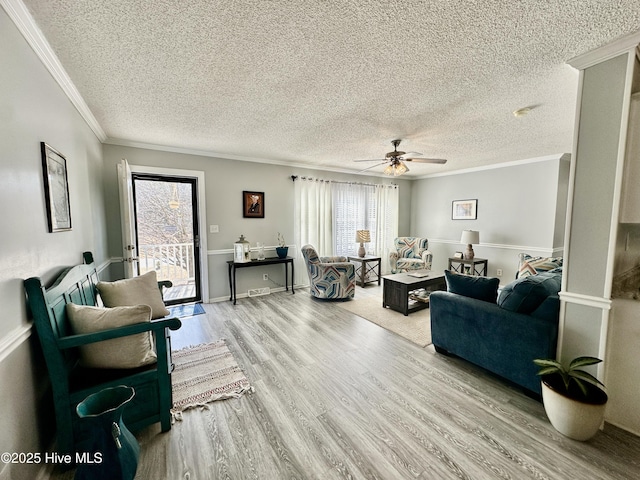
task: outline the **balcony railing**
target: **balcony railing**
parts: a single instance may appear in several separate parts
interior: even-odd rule
[[[139,265],[141,275],[155,269],[159,280],[172,280],[174,287],[166,291],[165,300],[176,298],[187,298],[195,296],[195,288],[194,247],[192,243],[181,243],[179,244],[141,244],[138,249]]]

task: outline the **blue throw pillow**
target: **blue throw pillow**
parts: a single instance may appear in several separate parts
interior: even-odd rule
[[[531,314],[549,295],[557,295],[561,287],[561,271],[555,272],[549,271],[523,277],[511,283],[503,288],[498,299],[497,303],[500,307],[510,311],[526,314]]]
[[[496,303],[499,280],[498,278],[491,278],[458,274],[445,269],[445,275],[447,286],[447,290],[452,293],[492,303]]]

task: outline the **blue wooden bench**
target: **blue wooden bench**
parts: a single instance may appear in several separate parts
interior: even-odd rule
[[[171,372],[172,368],[169,330],[177,330],[182,324],[177,318],[153,320],[88,334],[74,335],[68,320],[65,307],[67,303],[94,306],[98,304],[96,287],[98,277],[91,252],[84,252],[85,264],[65,269],[50,287],[45,287],[37,276],[24,281],[27,298],[44,356],[51,381],[57,430],[56,452],[67,454],[88,451],[89,432],[85,430],[76,412],[76,405],[91,394],[106,388],[121,385],[132,386],[136,396],[124,411],[123,418],[128,428],[134,432],[160,421],[162,431],[168,431],[171,427],[172,388],[171,383]],[[133,369],[88,369],[80,366],[78,347],[96,342],[123,337],[149,331],[153,333],[156,349],[157,363]],[[161,281],[159,287],[171,285]]]

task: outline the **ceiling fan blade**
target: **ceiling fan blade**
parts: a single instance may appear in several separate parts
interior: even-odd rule
[[[384,159],[380,158],[381,159],[366,159],[352,160],[355,162],[375,162],[373,161],[382,162],[386,162],[387,160],[388,159]]]
[[[376,167],[382,165],[389,163],[386,161],[382,161],[382,162],[371,166],[357,172],[355,173],[361,173]]]
[[[409,157],[419,156],[423,156],[424,154],[420,152],[410,151],[412,152],[407,152],[403,155]]]
[[[409,161],[413,161],[419,163],[443,164],[444,164],[448,161],[446,159],[430,158],[405,158],[402,160],[409,162]]]

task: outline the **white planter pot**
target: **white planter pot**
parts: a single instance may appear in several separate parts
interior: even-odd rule
[[[550,421],[554,428],[562,434],[570,438],[581,441],[588,440],[596,434],[603,422],[606,404],[596,405],[581,402],[567,397],[558,393],[542,382],[542,396],[545,410]]]

